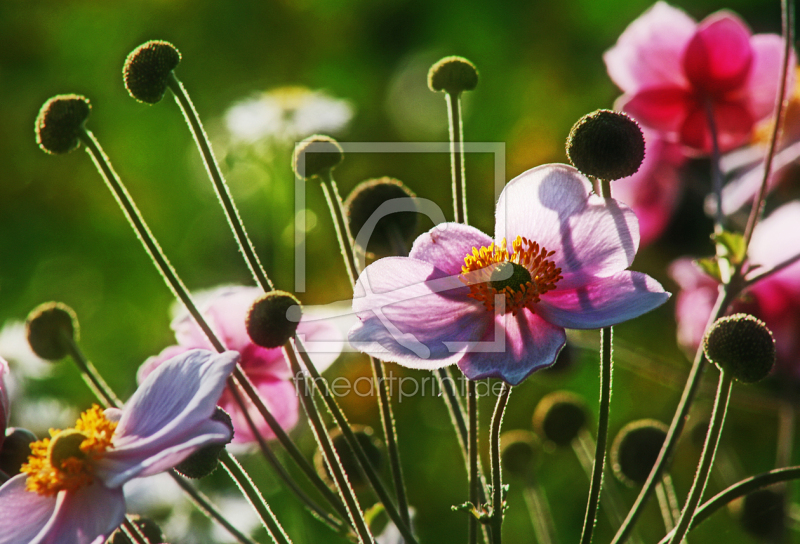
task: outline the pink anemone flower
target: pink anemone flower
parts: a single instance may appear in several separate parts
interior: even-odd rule
[[[574,168],[564,165],[545,165],[526,172],[506,184],[496,207],[495,240],[473,227],[451,223],[440,224],[416,239],[408,257],[386,257],[371,264],[359,275],[352,305],[359,320],[348,336],[354,347],[382,359],[413,368],[434,369],[456,363],[469,379],[496,377],[516,386],[535,370],[551,365],[565,343],[565,328],[592,329],[617,324],[647,312],[667,301],[668,295],[656,281],[644,274],[628,270],[639,244],[638,222],[633,212],[622,203],[593,194],[591,183]]]
[[[695,153],[708,153],[713,149],[708,117],[712,111],[721,150],[727,151],[746,143],[755,123],[772,114],[778,88],[783,45],[778,34],[752,34],[748,27],[733,13],[721,11],[711,15],[698,24],[683,11],[659,1],[627,27],[613,47],[605,53],[604,58],[610,77],[624,93],[617,106],[632,115],[644,125],[673,137]]]
[[[247,333],[245,321],[248,312],[255,299],[263,293],[260,288],[240,286],[224,286],[198,294],[197,298],[201,312],[227,349],[238,351],[241,355],[240,364],[244,372],[253,383],[265,403],[282,427],[287,430],[293,428],[298,420],[298,399],[292,380],[292,373],[281,348],[268,349],[254,344]],[[319,371],[331,365],[341,352],[342,340],[338,329],[323,320],[312,320],[313,316],[303,316],[296,332],[306,343],[313,360]],[[176,335],[177,345],[167,347],[159,355],[148,358],[139,370],[140,381],[166,360],[178,354],[194,348],[212,349],[210,342],[188,313],[176,317],[171,325]],[[220,395],[218,405],[231,415],[235,430],[234,443],[250,443],[256,440],[241,410],[228,389]],[[274,438],[274,434],[262,417],[253,417],[261,434],[268,439]],[[320,349],[312,350],[307,344],[319,343]]]
[[[777,357],[776,371],[800,380],[800,272],[800,261],[795,263],[755,283],[728,308],[730,313],[747,312],[761,319],[772,331],[776,341]],[[706,325],[716,301],[719,285],[716,280],[704,273],[688,258],[681,258],[670,266],[670,274],[681,288],[676,300],[676,316],[678,327],[678,341],[682,348],[693,354],[702,341]],[[748,262],[756,268],[747,276],[752,277],[800,254],[800,202],[795,201],[780,207],[758,225],[754,230],[749,250]]]
[[[642,131],[645,137],[646,152],[644,160],[638,171],[631,176],[619,179],[613,182],[613,194],[615,199],[628,204],[638,217],[641,246],[645,246],[658,239],[669,224],[681,196],[682,188],[679,170],[685,159],[677,144],[667,141],[656,132],[643,127]]]
[[[239,357],[234,351],[217,354],[201,350],[193,350],[167,361],[144,381],[122,410],[113,408],[103,411],[97,406],[83,413],[74,428],[62,431],[50,430],[51,437],[31,444],[32,454],[20,473],[0,487],[0,544],[85,544],[103,541],[124,519],[126,508],[122,485],[133,478],[149,476],[170,469],[206,445],[226,443],[232,438],[228,425],[212,419],[216,402]]]

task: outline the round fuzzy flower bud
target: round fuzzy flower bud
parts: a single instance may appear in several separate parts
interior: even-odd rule
[[[315,176],[320,176],[336,167],[343,159],[343,150],[336,140],[330,137],[322,135],[313,135],[300,142],[295,149],[292,164],[295,174],[302,179],[309,179]]]
[[[62,303],[54,302],[49,302],[36,307],[28,316],[26,323],[26,333],[28,342],[33,352],[42,359],[54,361],[62,359],[69,354],[68,345],[68,339],[78,340],[78,323],[76,314],[71,308]]]
[[[0,471],[11,477],[19,474],[21,466],[26,462],[31,454],[30,444],[36,441],[37,437],[31,432],[26,429],[10,427],[6,429],[5,436],[0,453]]]
[[[293,295],[285,291],[275,290],[263,294],[254,301],[246,317],[246,330],[253,343],[266,348],[274,348],[282,346],[294,335],[300,320],[302,311],[300,301]]]
[[[351,233],[358,240],[360,232],[374,214],[382,205],[395,199],[404,199],[413,198],[417,196],[400,181],[389,177],[384,177],[365,181],[356,186],[347,198],[344,205]],[[376,223],[372,223],[373,229],[367,242],[367,247],[362,249],[381,255],[396,255],[395,246],[392,242],[394,236],[399,238],[398,242],[408,242],[416,235],[417,221],[417,213],[406,211],[394,211],[390,203],[382,211]]]
[[[469,91],[474,90],[478,83],[478,71],[474,64],[462,57],[456,56],[450,56],[442,59],[435,63],[430,69],[428,73],[428,85],[431,90],[435,92],[443,91],[453,95],[456,95],[463,91]]]
[[[129,515],[128,517],[131,521],[147,539],[152,544],[159,544],[164,542],[164,536],[159,526],[151,519],[135,515]],[[106,542],[106,544],[134,544],[120,527],[113,532]]]
[[[219,461],[219,457],[227,443],[215,443],[203,447],[174,467],[175,471],[188,478],[197,479],[210,475],[217,468]],[[216,407],[216,411],[211,417],[212,420],[224,423],[231,431],[231,439],[232,441],[234,429],[230,415],[220,407]]]
[[[344,436],[339,429],[335,428],[330,433],[334,448],[341,462],[342,467],[351,484],[357,488],[368,485],[368,480],[361,467],[358,459]],[[369,463],[377,473],[382,469],[384,460],[380,442],[374,436],[373,430],[369,427],[355,424],[351,426],[357,440],[364,451]],[[318,449],[314,457],[315,466],[319,475],[333,486],[322,452]]]
[[[765,488],[752,492],[739,501],[731,504],[731,508],[739,519],[744,530],[760,540],[771,542],[785,542],[786,522],[786,497],[784,493],[770,488]]]
[[[181,59],[181,54],[170,42],[154,40],[144,43],[131,52],[126,59],[123,69],[123,75],[126,88],[131,96],[138,101],[153,104],[159,102],[163,97],[168,87],[169,76],[178,65]]]
[[[80,143],[80,136],[85,122],[91,112],[91,105],[88,99],[79,95],[70,94],[52,97],[42,106],[37,116],[35,123],[36,142],[42,150],[50,154],[61,154],[69,152],[77,148]]]
[[[644,484],[652,469],[659,454],[667,433],[667,426],[658,421],[649,419],[631,422],[622,428],[614,441],[611,450],[611,460],[614,473],[620,481],[631,487]]]
[[[533,469],[538,458],[538,454],[541,448],[540,440],[537,435],[530,431],[518,430],[504,432],[500,437],[502,466],[508,473],[518,477],[525,477],[532,473]]]
[[[565,391],[557,391],[544,396],[535,409],[533,416],[533,426],[537,433],[560,447],[569,446],[578,435],[581,429],[585,427],[587,420],[586,406],[582,398],[573,393]]]
[[[597,110],[581,118],[571,129],[566,145],[566,151],[570,161],[583,174],[605,180],[614,180],[633,175],[637,172],[645,157],[645,141],[641,130],[636,122],[624,113],[607,110]]]
[[[762,321],[749,314],[737,314],[716,320],[704,338],[703,347],[706,357],[720,368],[738,380],[745,383],[754,383],[766,377],[772,369],[776,356],[775,342],[771,332]]]

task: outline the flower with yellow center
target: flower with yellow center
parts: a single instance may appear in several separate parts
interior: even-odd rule
[[[194,349],[166,362],[148,376],[123,409],[93,407],[81,415],[74,428],[50,431],[50,437],[31,444],[32,455],[19,473],[0,487],[0,544],[43,544],[55,542],[62,544],[90,544],[100,537],[104,540],[124,519],[126,506],[121,486],[132,478],[149,476],[170,469],[204,446],[227,443],[231,438],[231,430],[224,424],[211,418],[228,377],[233,370],[239,357],[235,351],[218,354]]]
[[[669,294],[650,276],[627,270],[638,249],[639,233],[636,215],[622,203],[595,195],[590,181],[573,168],[565,165],[546,165],[527,171],[507,184],[497,203],[494,240],[474,227],[450,223],[440,224],[416,239],[408,257],[389,257],[375,261],[360,274],[354,293],[353,308],[359,320],[348,335],[353,347],[377,357],[413,368],[434,369],[456,363],[469,379],[496,377],[516,386],[535,370],[552,364],[566,341],[564,328],[591,329],[613,325],[650,311],[667,300]]]

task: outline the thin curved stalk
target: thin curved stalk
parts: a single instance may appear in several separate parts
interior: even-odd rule
[[[491,522],[492,534],[492,544],[501,544],[502,536],[502,526],[504,515],[504,492],[502,480],[502,473],[500,449],[500,433],[505,410],[512,387],[504,382],[498,397],[492,419],[490,438],[492,473],[492,518]]]

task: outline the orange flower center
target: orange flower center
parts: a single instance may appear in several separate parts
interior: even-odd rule
[[[505,295],[504,305],[500,310],[502,314],[510,312],[514,316],[522,308],[526,307],[532,310],[534,305],[539,301],[541,295],[556,288],[557,282],[562,279],[561,271],[550,258],[555,251],[549,251],[524,237],[519,236],[512,242],[512,252],[508,252],[505,238],[499,246],[492,243],[489,247],[473,248],[471,255],[466,255],[459,279],[470,288],[470,297],[483,302],[488,311],[495,311],[496,295]]]
[[[93,404],[92,408],[81,414],[74,428],[63,430],[49,429],[50,437],[31,443],[31,454],[26,464],[22,465],[21,472],[28,474],[26,490],[48,496],[52,496],[63,490],[75,491],[92,483],[94,476],[94,465],[112,445],[112,439],[117,423],[108,420],[99,406]]]

